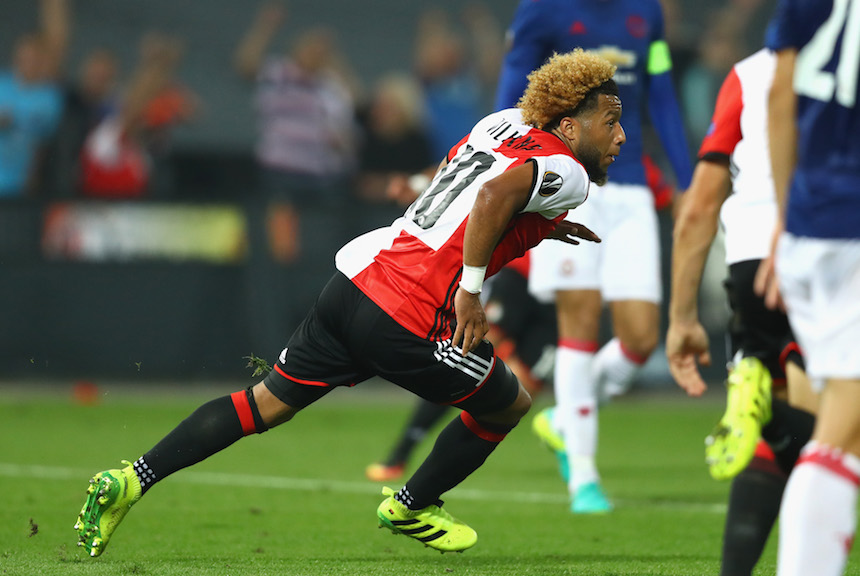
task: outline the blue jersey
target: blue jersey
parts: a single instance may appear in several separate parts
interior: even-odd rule
[[[797,162],[789,194],[785,229],[795,235],[822,238],[860,239],[860,112],[858,102],[860,95],[860,0],[782,0],[767,33],[767,46],[776,51],[789,48],[797,50],[794,74],[794,89],[797,95],[797,121],[798,137]]]
[[[51,135],[58,125],[62,110],[63,102],[60,90],[54,84],[23,84],[9,71],[0,72],[0,117],[5,126],[0,127],[0,197],[22,196],[35,160],[38,147]]]
[[[527,85],[527,75],[555,52],[564,53],[578,47],[599,53],[618,67],[614,78],[618,86],[623,108],[622,124],[628,140],[608,172],[612,182],[646,185],[643,163],[642,114],[647,110],[674,170],[679,187],[687,188],[692,171],[688,146],[671,78],[671,60],[664,36],[664,25],[662,11],[658,0],[522,0],[508,32],[509,49],[502,68],[496,102],[498,110],[516,105]]]

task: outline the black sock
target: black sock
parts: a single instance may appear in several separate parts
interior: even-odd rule
[[[407,483],[402,492],[408,495],[408,499],[397,498],[408,507],[416,510],[437,503],[442,494],[457,485],[483,464],[486,459],[498,445],[512,426],[495,425],[483,422],[478,422],[464,411],[441,431],[431,452]]]
[[[775,463],[756,456],[749,466],[740,473],[732,482],[725,526],[720,576],[750,576],[755,565],[759,559],[778,515],[782,495],[787,478]]]
[[[775,454],[777,463],[786,475],[790,474],[802,448],[807,444],[811,437],[815,421],[814,416],[806,411],[792,407],[784,400],[772,399],[772,420],[762,429],[762,436],[769,445]]]
[[[415,446],[423,439],[431,428],[444,417],[450,407],[433,403],[422,399],[416,407],[410,420],[404,429],[398,442],[386,461],[387,465],[391,466],[406,463]]]
[[[144,493],[155,483],[177,471],[201,461],[227,447],[243,437],[245,433],[232,397],[226,396],[211,401],[201,406],[133,464]]]

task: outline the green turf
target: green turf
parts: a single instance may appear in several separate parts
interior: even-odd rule
[[[526,424],[514,431],[482,469],[446,497],[446,508],[479,531],[478,545],[465,553],[441,555],[410,540],[376,528],[375,508],[382,499],[379,485],[364,480],[363,467],[384,454],[411,405],[400,393],[387,400],[361,390],[340,390],[281,428],[250,438],[154,487],[126,518],[103,556],[91,560],[77,546],[73,526],[89,476],[100,469],[118,466],[120,458],[135,459],[210,395],[108,393],[96,407],[72,403],[63,388],[54,395],[9,394],[0,386],[0,574],[33,575],[315,575],[628,575],[717,575],[721,534],[728,485],[711,481],[702,462],[702,439],[719,415],[720,403],[679,399],[623,399],[602,410],[599,464],[607,491],[617,504],[616,512],[602,517],[574,516],[568,512],[565,487],[557,477],[554,458],[537,443]],[[772,537],[757,574],[774,574],[776,539]],[[430,449],[425,441],[419,455]]]

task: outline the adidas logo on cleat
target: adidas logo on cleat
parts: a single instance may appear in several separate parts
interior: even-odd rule
[[[394,520],[390,522],[397,528],[399,533],[411,536],[417,540],[422,542],[429,546],[427,543],[437,539],[447,534],[447,530],[439,529],[431,525],[424,523],[415,518],[406,520]],[[418,536],[421,534],[435,529],[436,531],[424,536]],[[388,511],[394,516],[393,509]]]

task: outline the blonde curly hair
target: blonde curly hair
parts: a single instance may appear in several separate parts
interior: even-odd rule
[[[577,48],[571,52],[560,54],[556,53],[542,66],[528,75],[529,84],[517,106],[521,109],[524,121],[529,125],[539,128],[543,128],[564,114],[573,112],[592,90],[611,80],[617,67],[595,53]]]

